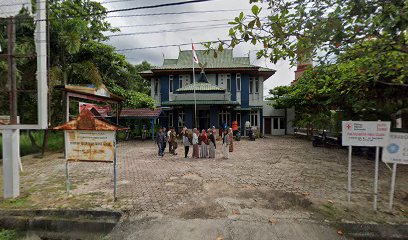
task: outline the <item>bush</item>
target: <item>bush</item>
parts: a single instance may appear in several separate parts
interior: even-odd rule
[[[21,156],[23,156],[31,154],[40,153],[41,149],[37,148],[33,148],[30,140],[27,131],[21,131],[20,134],[20,152]],[[63,132],[61,131],[55,132],[57,131],[50,131],[49,134],[47,151],[53,151],[62,150],[64,147]],[[33,131],[32,134],[34,138],[36,143],[41,147],[42,145],[44,134],[45,131],[41,130],[39,131]],[[0,158],[2,158],[2,136],[0,133]]]

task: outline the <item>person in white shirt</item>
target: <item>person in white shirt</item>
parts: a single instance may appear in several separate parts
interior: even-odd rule
[[[193,141],[192,139],[193,147],[193,157],[195,158],[199,158],[199,151],[198,140],[198,136],[199,134],[197,129],[195,127],[193,130]]]
[[[169,146],[169,153],[172,153],[172,145],[170,139],[171,132],[171,128],[169,128],[169,130],[167,132],[167,139]]]

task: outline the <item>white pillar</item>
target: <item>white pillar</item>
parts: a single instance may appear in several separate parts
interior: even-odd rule
[[[19,172],[19,159],[20,155],[19,140],[20,134],[19,136],[20,130],[2,130],[3,146],[2,145],[3,151],[3,172],[4,194],[4,198],[13,198],[18,197],[20,193],[19,188],[20,179]]]

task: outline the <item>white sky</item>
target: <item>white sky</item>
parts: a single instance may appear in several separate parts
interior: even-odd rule
[[[194,42],[200,42],[211,41],[219,39],[228,39],[229,26],[216,26],[216,28],[208,29],[198,29],[193,31],[173,32],[166,32],[151,34],[124,36],[112,37],[108,43],[114,46],[118,49],[129,48],[154,46],[180,44],[191,42],[191,38]],[[178,22],[203,21],[225,19],[232,19],[239,15],[239,11],[227,12],[201,13],[172,15],[127,17],[117,18],[108,18],[108,21],[114,26],[123,26]],[[250,53],[251,64],[267,67],[278,70],[273,76],[264,82],[264,96],[268,93],[271,88],[282,85],[289,85],[294,78],[294,69],[290,69],[289,63],[285,61],[279,62],[275,65],[264,59],[257,60],[255,54],[260,47],[247,44],[238,45],[234,50],[234,56],[246,56]],[[210,2],[196,3],[172,7],[164,7],[160,8],[129,11],[109,14],[108,16],[154,13],[192,11],[199,11],[229,9],[248,9],[243,12],[249,13],[251,6],[248,0],[216,0]],[[179,47],[168,47],[166,48],[160,48],[137,50],[121,52],[127,56],[129,62],[136,64],[144,60],[156,65],[161,65],[163,60],[163,55],[167,58],[177,58]],[[126,33],[167,30],[212,25],[227,24],[229,21],[218,21],[216,22],[206,22],[172,25],[133,27],[121,27],[121,33]],[[110,10],[175,2],[179,2],[184,0],[126,0],[119,2],[115,2],[102,4]],[[181,46],[181,50],[189,50],[191,46]],[[203,49],[201,45],[196,45],[196,49]],[[101,2],[113,1],[111,0],[97,0]]]

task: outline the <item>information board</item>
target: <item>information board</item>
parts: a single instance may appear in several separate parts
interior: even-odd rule
[[[91,161],[112,162],[114,161],[115,143],[115,131],[94,131],[72,130],[65,130],[65,137],[66,161]]]
[[[402,164],[408,164],[408,133],[401,133],[391,132],[388,139],[387,143],[383,151],[383,156],[382,158],[384,162]]]
[[[390,129],[390,122],[372,121],[342,121],[342,146],[385,146],[389,135]]]

